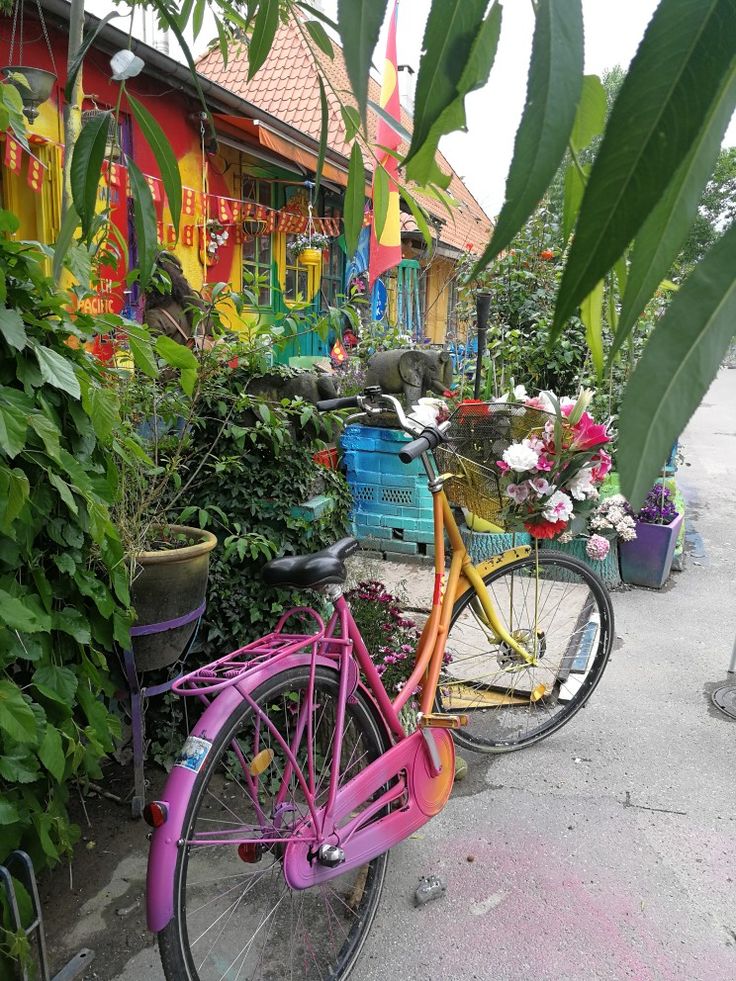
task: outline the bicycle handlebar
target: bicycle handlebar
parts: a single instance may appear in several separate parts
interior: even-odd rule
[[[402,463],[408,464],[423,454],[437,447],[443,439],[443,435],[436,427],[425,427],[419,437],[407,444],[403,446],[398,455]]]
[[[317,410],[321,412],[332,411],[347,408],[357,408],[360,406],[359,397],[357,395],[353,396],[323,400],[316,403]]]

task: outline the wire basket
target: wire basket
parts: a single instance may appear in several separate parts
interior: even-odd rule
[[[446,494],[451,503],[465,508],[481,518],[497,525],[503,530],[513,530],[504,523],[502,512],[508,501],[502,493],[501,483],[502,473],[496,465],[510,445],[534,434],[542,435],[546,421],[555,419],[552,414],[522,405],[492,402],[462,403],[450,418],[451,425],[442,444],[434,451],[437,465],[441,473],[451,475],[444,484]]]

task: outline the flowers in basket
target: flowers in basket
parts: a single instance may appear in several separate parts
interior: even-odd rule
[[[287,245],[287,254],[290,261],[295,262],[304,251],[308,249],[314,249],[321,252],[329,247],[330,241],[328,237],[320,233],[312,232],[311,234],[307,233],[301,233],[296,235]]]
[[[612,440],[607,425],[597,423],[587,410],[593,392],[583,389],[577,399],[562,398],[558,401],[550,392],[529,399],[520,385],[513,393],[504,397],[512,411],[519,406],[538,410],[548,415],[534,417],[535,424],[524,439],[509,443],[495,462],[501,499],[500,523],[509,530],[523,529],[537,539],[552,539],[570,530],[573,520],[590,510],[598,496],[598,488],[611,468],[611,457],[603,447]]]

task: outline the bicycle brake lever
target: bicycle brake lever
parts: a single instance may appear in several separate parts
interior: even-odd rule
[[[369,414],[366,412],[360,412],[347,417],[344,421],[343,425],[346,426],[358,420],[365,418]]]

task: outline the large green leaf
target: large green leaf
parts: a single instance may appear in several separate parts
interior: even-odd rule
[[[618,328],[611,351],[611,359],[624,342],[649,299],[667,275],[696,215],[701,193],[711,174],[717,158],[722,139],[736,104],[736,66],[727,79],[705,118],[701,129],[688,155],[678,169],[659,203],[652,212],[637,236],[632,253],[626,291],[623,298]]]
[[[501,30],[502,9],[500,3],[495,3],[486,18],[481,24],[449,46],[443,45],[442,55],[450,60],[446,70],[454,77],[459,69],[461,73],[449,102],[429,122],[429,131],[421,144],[415,127],[410,150],[406,162],[406,175],[420,185],[433,181],[442,186],[448,186],[449,180],[438,168],[435,157],[441,137],[450,132],[466,129],[465,96],[485,85],[494,62]],[[463,4],[461,9],[464,19],[472,13],[471,6]],[[443,81],[441,91],[435,87],[434,96],[446,95],[448,91]],[[422,64],[427,66],[427,72],[431,64],[428,54],[423,57]],[[442,75],[442,71],[434,71],[433,75],[435,79]],[[486,4],[484,0],[480,10],[481,17]],[[449,7],[443,15],[449,17]]]
[[[599,380],[602,376],[604,360],[602,332],[602,316],[604,293],[604,282],[602,279],[582,302],[580,311],[582,320],[586,330],[586,338],[596,373]]]
[[[49,722],[38,750],[38,755],[41,761],[46,768],[59,783],[63,780],[65,767],[65,759],[59,731]]]
[[[132,159],[128,159],[128,171],[131,194],[134,205],[134,220],[138,258],[139,281],[142,289],[146,288],[152,276],[157,250],[157,221],[155,208],[150,188],[141,171]]]
[[[144,328],[136,327],[129,327],[127,339],[135,367],[151,378],[157,377],[158,371],[149,334]]]
[[[111,19],[121,16],[118,12],[110,12],[103,17],[97,24],[95,28],[83,41],[67,70],[67,78],[64,91],[64,97],[67,103],[73,102],[73,90],[76,79],[85,57],[88,51],[100,33]]]
[[[552,332],[554,337],[582,300],[623,253],[657,203],[667,185],[688,153],[733,63],[736,50],[736,0],[661,0],[618,94],[584,196],[572,246],[559,291]]]
[[[0,498],[4,503],[4,507],[0,516],[0,529],[7,532],[15,519],[20,513],[30,494],[30,485],[27,475],[19,468],[0,467]]]
[[[362,153],[358,141],[353,143],[349,165],[348,180],[344,203],[344,229],[347,255],[352,256],[357,248],[358,238],[362,227],[365,208],[365,171]]]
[[[322,24],[318,21],[305,21],[304,25],[318,48],[330,58],[334,58],[334,50],[331,42]]]
[[[279,0],[261,0],[258,9],[248,47],[248,80],[252,79],[264,63],[271,49],[279,22]]]
[[[75,208],[71,204],[65,212],[58,237],[54,247],[54,252],[52,272],[55,283],[59,283],[64,266],[64,260],[72,244],[75,233],[80,223],[80,219]],[[111,222],[110,229],[116,229],[115,225]]]
[[[80,219],[83,235],[88,236],[96,210],[97,195],[108,136],[111,114],[107,112],[95,117],[83,127],[74,146],[70,171],[71,191],[75,209]]]
[[[75,399],[79,399],[81,395],[81,389],[74,368],[74,362],[53,349],[31,342],[32,347],[37,359],[43,379],[47,384],[67,392]]]
[[[512,162],[506,186],[506,197],[492,239],[475,268],[480,271],[508,245],[542,198],[563,157],[572,128],[581,92],[583,73],[583,29],[581,0],[539,0],[527,89],[526,104],[516,137]]]
[[[436,243],[428,225],[427,214],[408,190],[403,186],[399,184],[399,191],[402,198],[408,206],[422,235],[429,250],[433,250]]]
[[[659,472],[675,439],[679,436],[710,385],[733,338],[736,321],[736,224],[734,224],[711,249],[673,299],[666,313],[654,330],[627,386],[621,410],[617,459],[620,469],[623,492],[636,507],[643,499]]]
[[[574,228],[590,170],[590,164],[583,164],[579,167],[574,161],[567,168],[564,179],[563,214],[562,228],[564,241],[567,242]]]
[[[25,446],[28,423],[28,417],[23,411],[13,406],[4,405],[0,402],[0,449],[11,459],[18,455]]]
[[[25,700],[19,687],[11,681],[0,680],[0,729],[5,731],[12,739],[19,743],[34,744],[37,738],[37,728],[34,714],[29,705]]]
[[[377,239],[380,240],[384,229],[388,213],[389,201],[389,177],[384,167],[377,163],[374,173],[373,192],[374,225]]]
[[[607,102],[606,91],[598,75],[585,75],[579,102],[570,138],[570,142],[575,151],[579,151],[587,147],[593,139],[602,133],[605,125]]]
[[[329,114],[327,98],[323,81],[319,74],[317,78],[319,86],[320,96],[321,119],[320,132],[320,139],[313,196],[313,200],[317,201],[321,184],[327,145],[329,125]]]
[[[47,664],[39,667],[34,673],[32,680],[34,685],[41,686],[44,690],[52,693],[53,697],[64,703],[72,705],[78,684],[78,680],[72,670],[66,667],[60,667],[56,665]]]
[[[378,40],[380,29],[384,19],[388,0],[338,0],[337,20],[345,62],[352,89],[357,102],[361,118],[365,125],[369,76],[372,56]]]
[[[27,339],[24,323],[22,317],[16,309],[0,307],[0,333],[10,347],[20,351],[25,347]]]
[[[166,193],[172,223],[178,238],[182,202],[182,184],[178,162],[171,146],[161,127],[146,107],[136,100],[131,94],[126,92],[131,109],[141,131],[153,152]]]
[[[171,366],[183,370],[196,370],[198,365],[197,359],[191,350],[187,347],[178,343],[171,338],[165,335],[160,335],[156,338],[155,347],[156,352]]]
[[[96,434],[100,438],[105,439],[110,436],[119,423],[119,400],[114,390],[96,385],[91,385],[83,396],[83,408],[91,420]]]
[[[48,417],[38,412],[30,414],[28,421],[30,425],[42,441],[47,454],[54,460],[59,461],[60,457],[60,439],[62,434],[57,424]]]

